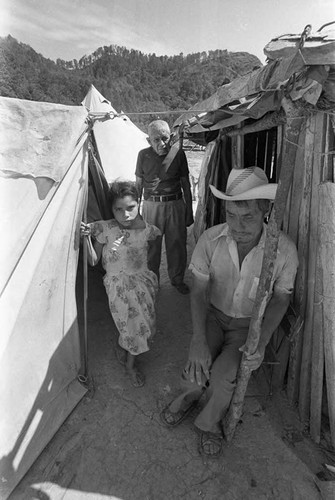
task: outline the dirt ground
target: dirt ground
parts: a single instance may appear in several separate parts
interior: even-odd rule
[[[178,428],[167,429],[160,423],[159,412],[177,391],[179,375],[186,359],[191,333],[189,296],[180,295],[169,283],[163,255],[161,285],[157,303],[158,329],[152,349],[141,357],[140,364],[147,381],[143,388],[133,388],[115,357],[114,349],[115,329],[110,316],[101,273],[96,269],[89,269],[88,332],[89,375],[88,392],[57,433],[11,496],[9,500],[100,500],[107,499],[130,500],[192,500],[196,499],[217,500],[234,500],[291,499],[312,500],[322,498],[334,498],[330,492],[331,483],[318,481],[316,474],[326,459],[324,453],[305,436],[294,411],[287,403],[284,394],[276,394],[271,400],[260,396],[246,398],[243,415],[232,442],[225,445],[223,456],[218,459],[205,459],[198,454],[197,434],[192,423],[194,415],[189,416]],[[267,394],[261,382],[258,386],[253,378],[249,385],[248,394]],[[191,230],[189,236],[189,255],[194,245]],[[186,281],[190,284],[190,274],[187,270]]]

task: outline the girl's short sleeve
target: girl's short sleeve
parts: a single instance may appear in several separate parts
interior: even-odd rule
[[[106,221],[98,221],[90,224],[92,236],[100,243],[103,244],[107,243],[107,235],[106,233],[107,225]]]
[[[147,239],[148,241],[156,239],[157,237],[161,235],[161,231],[156,226],[148,224],[147,229]]]

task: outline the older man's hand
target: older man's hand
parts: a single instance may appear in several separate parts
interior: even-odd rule
[[[192,339],[189,352],[189,357],[185,367],[184,371],[187,376],[192,384],[195,380],[199,386],[203,386],[208,379],[209,381],[210,373],[210,369],[212,362],[211,355],[206,340],[196,340]]]

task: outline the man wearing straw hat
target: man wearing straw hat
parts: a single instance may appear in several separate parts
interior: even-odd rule
[[[204,392],[207,400],[194,422],[199,434],[199,452],[208,457],[217,457],[222,453],[223,439],[221,422],[229,406],[234,389],[236,377],[247,335],[262,266],[266,233],[264,219],[268,216],[271,202],[275,198],[277,185],[269,182],[263,170],[256,166],[243,169],[233,169],[228,176],[226,193],[221,192],[213,186],[209,187],[215,196],[226,201],[226,223],[217,225],[205,231],[199,239],[192,256],[190,266],[193,276],[193,283],[191,295],[191,309],[193,330],[188,359],[181,378],[182,393],[163,409],[161,416],[163,423],[170,427],[178,425],[197,404]],[[265,348],[281,321],[288,307],[298,265],[297,251],[294,244],[288,236],[281,232],[279,237],[278,248],[267,304],[263,318],[260,340],[256,352],[247,357],[250,369],[257,369],[263,360]]]

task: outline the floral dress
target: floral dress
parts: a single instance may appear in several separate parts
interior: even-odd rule
[[[158,281],[156,275],[147,268],[147,253],[148,241],[153,240],[161,233],[159,229],[151,224],[145,223],[145,229],[121,229],[113,218],[107,221],[98,221],[90,224],[92,235],[99,242],[104,245],[102,251],[102,265],[106,272],[103,280],[108,297],[110,311],[119,332],[119,345],[133,355],[137,355],[149,350],[148,341],[154,335],[156,327],[155,300],[158,289]]]

